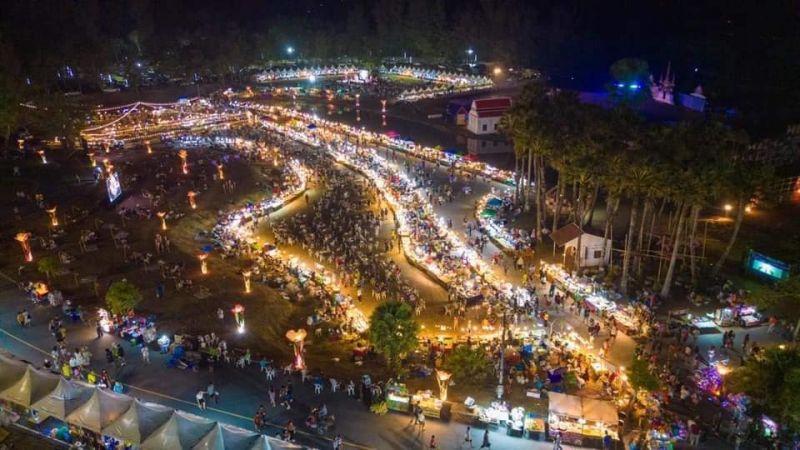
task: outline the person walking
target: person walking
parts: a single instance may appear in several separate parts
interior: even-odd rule
[[[473,442],[471,434],[471,427],[468,425],[465,432],[464,439],[464,444],[468,444],[470,449],[473,448]]]
[[[342,437],[339,433],[333,440],[332,446],[333,450],[342,450],[343,448],[343,441]]]
[[[103,337],[104,335],[104,331],[101,324],[100,325],[99,320],[96,326],[96,333],[97,337],[95,338],[99,339]]]
[[[202,410],[205,410],[206,408],[205,391],[201,390],[196,393],[196,400],[198,408]]]
[[[481,447],[479,447],[480,449],[487,448],[491,448],[491,444],[489,440],[489,431],[487,428],[484,433]]]
[[[438,447],[436,443],[435,435],[432,435],[430,440],[429,447],[432,450],[436,450]]]
[[[148,365],[150,364],[150,354],[149,347],[146,346],[148,345],[143,345],[141,349],[141,354],[143,362]]]
[[[213,398],[216,406],[217,403],[218,404],[220,393],[215,389],[215,385],[212,381],[207,387],[206,392],[209,399]]]
[[[276,393],[273,385],[270,385],[269,389],[268,394],[270,401],[270,403],[273,408],[276,407]]]

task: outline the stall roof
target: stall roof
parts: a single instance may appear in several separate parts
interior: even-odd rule
[[[71,381],[61,378],[55,389],[42,399],[34,402],[31,408],[47,414],[62,420],[68,415],[76,409],[87,402],[92,395],[93,391],[93,387],[87,384]]]
[[[17,360],[0,355],[0,391],[5,390],[17,383],[23,375],[25,375],[27,368],[27,364]]]
[[[549,411],[558,414],[577,418],[582,417],[583,412],[582,409],[581,397],[552,392],[548,392],[549,406]]]
[[[154,403],[144,402],[135,399],[134,402],[128,410],[116,420],[103,429],[103,434],[111,436],[132,443],[136,445],[140,444],[150,435],[168,420],[172,416],[174,409]]]
[[[0,393],[0,398],[28,407],[50,394],[58,386],[60,378],[56,375],[40,371],[28,366],[23,376],[14,384]]]
[[[66,417],[66,422],[99,433],[107,426],[114,422],[128,410],[132,403],[132,399],[130,397],[98,388],[94,388],[94,392],[88,401],[76,409]]]
[[[192,448],[200,442],[215,426],[216,422],[199,416],[176,410],[169,420],[144,441],[141,446],[143,450],[182,450]]]
[[[583,418],[587,420],[605,423],[608,424],[616,424],[619,420],[617,408],[611,402],[589,398],[582,398],[583,406]]]

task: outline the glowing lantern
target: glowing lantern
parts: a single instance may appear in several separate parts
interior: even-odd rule
[[[46,210],[46,211],[50,216],[51,221],[51,225],[54,227],[58,226],[59,224],[56,213],[56,208],[55,206],[51,208]]]
[[[190,191],[187,193],[188,201],[192,209],[196,209],[196,205],[195,198],[196,194],[194,191]]]
[[[244,282],[245,292],[246,293],[250,293],[251,291],[251,276],[252,272],[250,271],[244,271],[242,274]]]
[[[31,262],[33,259],[32,253],[29,241],[30,233],[25,232],[21,232],[16,234],[15,238],[20,244],[22,248],[24,256],[24,260],[27,262]]]
[[[449,381],[452,375],[448,372],[441,370],[437,369],[436,372],[437,380],[439,388],[440,394],[440,400],[445,401],[447,400]]]
[[[106,153],[110,153],[110,145],[106,142],[105,141],[103,145],[105,152]]]
[[[93,168],[97,166],[97,162],[95,156],[96,155],[92,152],[89,152],[87,155],[89,159],[91,167]]]
[[[300,370],[305,367],[302,353],[303,351],[304,340],[307,335],[306,331],[302,328],[297,330],[288,330],[285,337],[293,344],[294,354],[294,359],[293,366],[295,370]]]
[[[386,107],[387,101],[386,99],[382,99],[381,101],[382,107],[382,113],[386,114]]]
[[[167,230],[166,218],[166,212],[161,211],[157,213],[157,215],[161,221],[161,229],[165,231]]]
[[[197,256],[201,263],[201,274],[205,275],[208,274],[207,262],[208,254],[209,253],[202,253]]]
[[[232,310],[233,314],[234,312],[234,317],[237,324],[237,331],[242,334],[245,330],[245,326],[244,313],[245,309],[243,305],[239,304],[235,304]]]
[[[147,147],[147,152],[148,154],[152,154],[152,148],[149,140],[147,140],[146,142],[145,140],[146,149]]]
[[[186,150],[183,149],[178,152],[178,156],[181,158],[182,162],[182,171],[184,174],[188,174],[188,165],[187,160],[188,154]]]
[[[356,100],[355,105],[358,109],[360,106],[360,94],[356,94],[355,96]]]
[[[37,153],[40,157],[43,164],[47,164],[47,162],[46,155],[44,150],[38,150]]]
[[[223,164],[219,163],[217,166],[218,177],[220,180],[224,180],[224,168]]]

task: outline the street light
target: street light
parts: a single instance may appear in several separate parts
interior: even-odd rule
[[[288,46],[286,49],[286,51],[288,55],[292,55],[294,52],[294,48],[292,46]]]
[[[161,228],[164,232],[165,231],[167,230],[166,217],[165,219],[166,213],[167,212],[159,211],[161,212],[157,212],[157,216],[160,218],[161,222]]]
[[[59,224],[56,213],[56,208],[55,206],[51,208],[46,210],[46,212],[50,215],[51,223],[52,227],[57,227]]]
[[[242,274],[244,281],[245,293],[250,293],[251,291],[251,278],[252,272],[250,271],[243,271]]]
[[[493,69],[493,74],[496,76],[498,76],[502,74],[503,72],[502,68],[498,66]]]
[[[196,193],[193,191],[188,191],[187,194],[189,204],[192,209],[196,209],[196,203],[195,199]]]
[[[728,217],[730,212],[732,211],[733,207],[731,204],[725,204],[724,206],[725,216]]]
[[[197,256],[201,263],[201,274],[206,275],[208,272],[207,263],[208,253],[201,253]]]

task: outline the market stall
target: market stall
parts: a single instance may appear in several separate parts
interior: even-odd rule
[[[748,305],[735,305],[717,309],[714,313],[714,322],[719,326],[726,327],[733,326],[752,327],[760,325],[766,320],[763,315],[759,313],[756,307]]]
[[[607,433],[614,439],[618,439],[617,430],[619,421],[616,407],[611,402],[551,392],[550,391],[548,413],[549,435],[552,439],[557,435],[561,436],[562,442],[580,446],[597,444]]]
[[[432,394],[432,391],[428,390],[424,391],[419,391],[414,395],[412,397],[412,401],[419,406],[426,417],[439,418],[446,420],[450,418],[450,404],[440,399]]]

